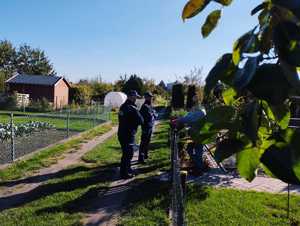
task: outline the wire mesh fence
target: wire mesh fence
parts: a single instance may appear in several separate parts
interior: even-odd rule
[[[180,160],[179,156],[177,143],[178,143],[177,137],[177,133],[175,130],[171,130],[170,136],[171,136],[170,142],[171,148],[171,179],[172,183],[171,188],[171,206],[170,210],[171,214],[171,225],[174,226],[182,226],[186,225],[185,221],[184,212],[184,191],[181,174],[180,167]]]
[[[20,157],[37,150],[48,146],[71,136],[90,129],[109,120],[110,120],[110,109],[103,106],[96,105],[91,107],[83,109],[76,109],[74,110],[68,109],[60,111],[47,113],[7,113],[9,112],[0,113],[0,164],[9,163]]]

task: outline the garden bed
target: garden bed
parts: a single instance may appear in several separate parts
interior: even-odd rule
[[[42,148],[46,147],[57,142],[66,138],[67,138],[67,134],[65,130],[47,129],[49,130],[37,131],[32,133],[25,136],[17,137],[15,139],[15,158],[18,158]],[[11,145],[10,140],[5,140],[7,141],[0,142],[0,164],[3,164],[11,162]],[[71,136],[77,133],[70,131],[69,134]]]

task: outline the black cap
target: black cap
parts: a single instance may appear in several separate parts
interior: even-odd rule
[[[138,98],[140,98],[140,95],[136,92],[138,91],[132,90],[131,89],[128,93],[128,96],[134,96]]]
[[[144,95],[144,97],[153,97],[153,94],[150,92],[146,92]]]

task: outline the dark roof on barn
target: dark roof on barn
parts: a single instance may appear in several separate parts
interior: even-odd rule
[[[66,83],[69,86],[68,82],[62,77],[57,76],[41,75],[33,75],[21,74],[17,74],[6,81],[6,83],[21,84],[36,85],[40,85],[51,86],[56,84],[59,80],[63,79]]]

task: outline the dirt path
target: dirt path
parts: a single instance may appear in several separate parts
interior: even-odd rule
[[[1,184],[2,186],[0,192],[0,211],[4,209],[10,208],[17,205],[22,202],[26,199],[26,194],[38,187],[51,178],[60,171],[74,164],[81,162],[81,157],[88,152],[98,145],[102,143],[107,139],[115,134],[117,130],[117,127],[113,127],[110,131],[94,139],[82,144],[81,148],[77,150],[72,151],[63,155],[61,159],[55,164],[49,167],[41,169],[33,175],[27,178],[22,179],[13,181],[5,182]]]
[[[89,212],[85,213],[85,217],[82,221],[83,224],[87,226],[113,226],[117,225],[121,213],[124,208],[124,202],[127,198],[128,192],[131,188],[132,189],[134,178],[126,180],[119,180],[119,167],[114,168],[115,172],[113,180],[109,187],[110,187],[105,193],[97,198],[95,198],[91,204],[93,206],[93,210]],[[137,146],[134,153],[131,163],[133,170],[138,171],[138,146]],[[156,121],[154,126],[157,126],[161,121]]]
[[[114,176],[113,181],[110,185],[110,188],[102,195],[97,198],[95,198],[91,204],[93,206],[93,210],[85,214],[85,218],[82,221],[83,224],[87,226],[113,226],[117,225],[120,214],[124,206],[124,200],[126,199],[127,193],[131,188],[130,184],[134,179],[134,178],[126,180],[119,180],[119,168],[114,168],[115,172]],[[135,169],[137,168],[136,163],[138,159],[138,151],[136,150],[133,157],[132,162],[132,168]]]

